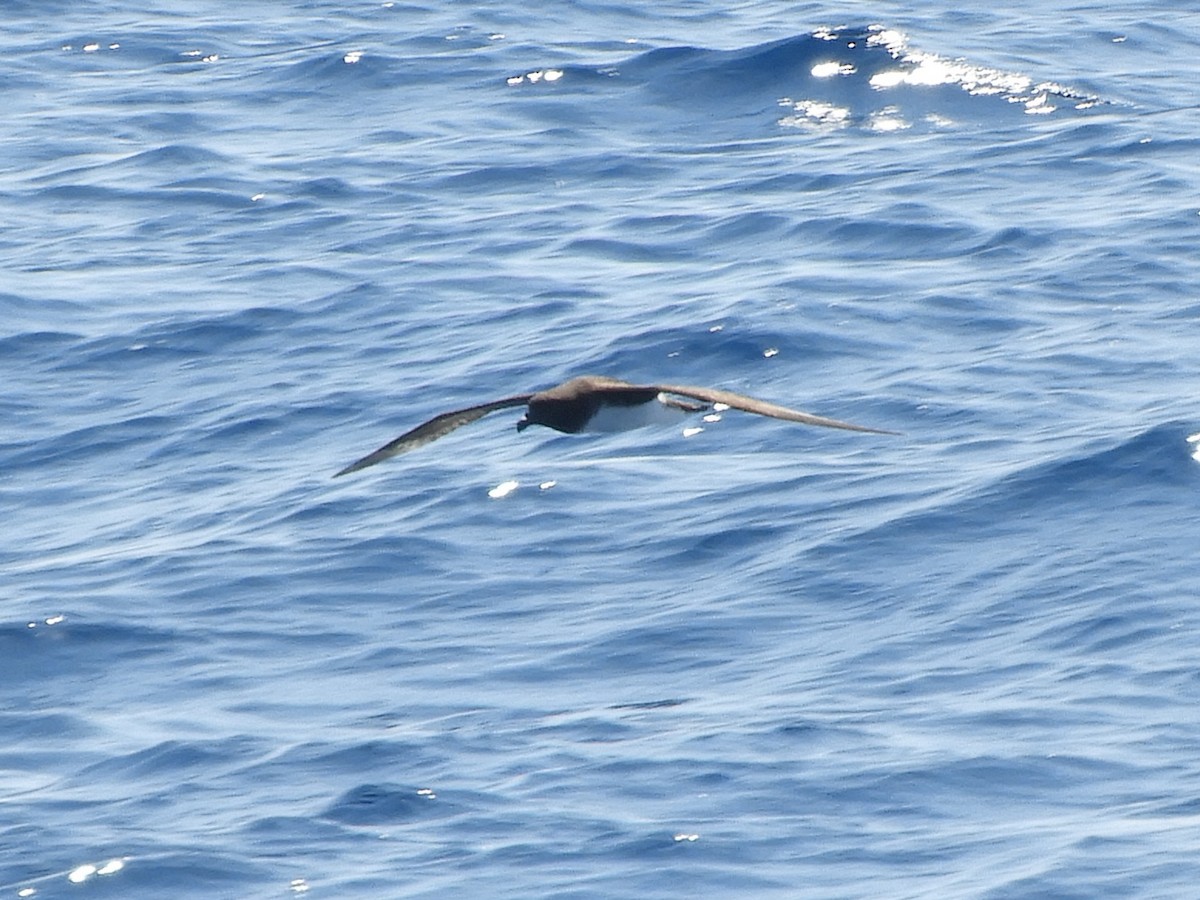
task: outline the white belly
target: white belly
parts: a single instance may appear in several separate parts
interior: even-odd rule
[[[677,424],[690,414],[684,410],[655,401],[635,406],[606,406],[601,408],[583,430],[587,432],[617,432],[652,425]]]

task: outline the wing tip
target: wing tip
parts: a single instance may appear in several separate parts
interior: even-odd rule
[[[331,478],[338,478],[352,473],[376,464],[386,457],[376,453],[372,453],[346,466],[334,474]]]

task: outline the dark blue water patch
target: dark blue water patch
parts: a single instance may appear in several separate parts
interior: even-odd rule
[[[171,631],[143,626],[78,620],[71,612],[67,598],[53,597],[47,600],[68,611],[66,621],[54,624],[38,621],[11,624],[0,627],[0,648],[4,649],[3,658],[10,663],[10,678],[35,686],[44,681],[52,682],[62,679],[73,682],[88,678],[96,672],[141,660],[152,667],[177,649],[180,638]],[[85,602],[80,598],[71,598],[77,603]]]
[[[973,249],[979,238],[975,228],[965,223],[946,222],[944,216],[920,205],[914,204],[879,211],[869,218],[844,216],[805,220],[791,227],[789,238],[809,248],[828,246],[835,249],[840,257],[877,263],[880,259],[935,260],[958,258]]]
[[[752,211],[727,216],[715,223],[707,225],[703,232],[704,244],[728,245],[737,242],[769,242],[777,240],[788,234],[792,224],[791,217],[778,214],[759,211]],[[778,244],[765,251],[772,256],[779,252]],[[700,239],[701,235],[693,232],[690,236],[694,241]]]
[[[700,249],[690,240],[671,244],[610,238],[576,238],[563,242],[562,253],[620,263],[665,264],[686,262],[696,259]]]
[[[141,339],[136,331],[130,334],[108,336],[82,342],[70,353],[59,356],[46,369],[51,372],[79,375],[96,375],[107,378],[117,378],[123,374],[158,369],[162,367],[173,368],[194,359],[199,355],[194,349],[177,345],[163,338]]]
[[[189,446],[199,449],[209,444],[217,448],[236,445],[242,454],[255,452],[274,442],[275,437],[284,431],[290,417],[288,411],[281,411],[275,415],[266,416],[249,414],[249,411],[244,411],[231,421],[214,424],[199,435],[190,434],[187,441]],[[167,445],[162,451],[168,456],[183,448]],[[290,444],[285,437],[280,439]]]
[[[289,185],[289,192],[302,197],[323,202],[331,202],[338,203],[347,201],[363,194],[361,190],[348,180],[329,176],[307,180]]]
[[[1099,781],[1118,781],[1137,774],[1136,768],[1100,757],[1042,756],[1021,753],[1013,755],[988,755],[930,758],[911,768],[868,766],[844,779],[840,787],[830,793],[833,798],[858,806],[875,804],[922,817],[952,814],[963,796],[986,796],[996,805],[1040,803],[1048,791],[1064,786],[1083,791]]]
[[[102,454],[136,450],[149,443],[155,443],[174,426],[174,420],[168,416],[145,415],[127,418],[100,425],[92,425],[49,438],[13,447],[7,464],[16,470],[70,465]]]
[[[139,130],[148,145],[170,146],[179,140],[180,135],[202,133],[209,125],[204,115],[197,110],[188,108],[165,108],[157,109],[152,106],[132,113],[126,120],[129,125]],[[151,138],[158,138],[157,142]]]
[[[85,717],[58,711],[2,711],[0,715],[0,729],[14,746],[27,742],[38,742],[48,739],[59,741],[80,740],[98,733],[96,726]],[[0,646],[7,645],[6,628],[0,627]],[[7,652],[4,659],[11,660]]]
[[[1186,436],[1197,429],[1172,421],[1146,430],[1106,448],[1027,467],[976,489],[970,498],[888,524],[884,530],[895,540],[914,539],[921,531],[939,535],[954,542],[994,540],[1013,532],[1025,517],[1036,516],[1063,522],[1061,535],[1086,533],[1089,521],[1116,503],[1130,512],[1144,508],[1162,510],[1181,506],[1189,492],[1200,486],[1200,468],[1190,456]]]
[[[559,176],[555,167],[543,165],[494,164],[443,177],[442,182],[448,189],[490,192],[504,190],[547,188],[551,187]]]
[[[697,537],[690,545],[677,550],[673,557],[665,561],[688,565],[718,562],[723,566],[738,566],[759,556],[763,543],[772,541],[792,531],[791,524],[752,525],[743,521],[735,527],[713,531]]]
[[[944,293],[933,293],[921,299],[922,312],[927,316],[936,318],[939,330],[965,336],[984,333],[996,335],[1013,334],[1030,326],[1030,320],[1018,310],[974,296]],[[904,310],[905,315],[911,314]]]
[[[546,835],[532,840],[520,840],[521,831],[505,830],[498,833],[512,836],[506,842],[465,858],[459,864],[460,879],[449,892],[470,895],[482,893],[499,898],[522,898],[525,892],[509,885],[519,872],[539,885],[541,894],[558,898],[626,898],[640,900],[669,900],[683,894],[694,895],[785,897],[796,893],[794,880],[773,877],[763,858],[752,858],[742,836],[731,832],[694,841],[685,834],[642,822],[627,824],[617,815],[610,818],[563,822],[547,850]],[[497,884],[496,872],[512,873]],[[613,880],[612,872],[621,871],[621,879]]]
[[[297,841],[314,840],[326,846],[337,841],[342,834],[342,830],[334,823],[316,819],[308,815],[287,815],[271,814],[256,818],[246,824],[239,832],[258,849],[270,849],[275,846],[294,848]]]
[[[1146,430],[1114,446],[1066,460],[1052,462],[1030,471],[1020,473],[993,487],[992,493],[1021,508],[1044,506],[1059,508],[1065,503],[1075,504],[1100,502],[1111,503],[1118,493],[1125,495],[1125,502],[1135,502],[1135,495],[1142,495],[1145,502],[1174,503],[1178,497],[1162,492],[1164,488],[1200,488],[1200,468],[1190,456],[1186,436],[1196,429],[1179,422],[1169,422]]]
[[[715,621],[707,623],[694,619],[657,623],[633,623],[564,650],[538,663],[506,670],[503,677],[533,682],[552,677],[591,677],[599,673],[631,673],[654,670],[664,674],[693,672],[700,668],[714,668],[737,657],[741,640],[738,635],[732,635],[724,622]]]
[[[978,246],[966,251],[982,257],[993,257],[1000,260],[1025,260],[1031,252],[1044,251],[1052,246],[1054,239],[1049,234],[1018,226],[1009,226],[989,234]]]
[[[1171,623],[1163,618],[1157,622],[1141,620],[1127,612],[1121,614],[1101,615],[1081,621],[1073,622],[1060,629],[1055,630],[1053,647],[1065,652],[1081,652],[1090,655],[1110,655],[1116,653],[1129,653],[1143,645],[1169,635]]]
[[[352,826],[375,826],[426,820],[454,814],[456,810],[438,797],[430,790],[385,783],[381,784],[361,784],[345,792],[335,801],[319,813],[320,818]]]
[[[0,355],[8,362],[43,363],[59,359],[69,354],[83,340],[81,335],[67,332],[47,331],[35,331],[16,334],[0,338]]]
[[[92,209],[102,206],[120,207],[126,209],[137,207],[154,207],[158,213],[163,214],[162,203],[176,204],[162,218],[173,219],[193,217],[206,210],[238,210],[254,206],[247,192],[242,190],[216,190],[174,186],[158,186],[143,188],[124,188],[93,184],[72,184],[47,187],[38,191],[37,200],[54,201],[60,208],[64,205],[74,208],[85,207]]]
[[[40,198],[49,197],[77,202],[96,202],[110,196],[136,199],[146,194],[131,185],[148,183],[159,175],[177,179],[185,172],[195,176],[203,174],[220,175],[229,172],[233,164],[227,156],[196,144],[179,143],[177,134],[176,141],[114,159],[71,168],[59,169],[34,177],[29,183],[42,186],[36,196]],[[118,181],[126,185],[118,191],[112,186],[106,194],[103,182]]]
[[[811,193],[835,196],[844,189],[854,187],[862,183],[862,175],[854,172],[833,172],[803,169],[799,171],[791,171],[776,173],[743,182],[743,190],[748,195],[779,196],[800,195]]]
[[[415,141],[420,140],[421,136],[417,131],[401,129],[396,123],[387,123],[387,127],[382,127],[375,131],[371,132],[365,136],[365,143],[382,148],[401,148]]]
[[[11,0],[6,6],[6,12],[14,17],[30,17],[35,22],[42,23],[41,17],[48,15],[65,15],[76,8],[75,4],[69,0],[16,0]]]
[[[148,170],[161,170],[177,177],[181,170],[228,171],[232,165],[232,160],[226,155],[196,144],[172,143],[145,150],[106,165],[106,169],[129,169],[140,174]]]
[[[998,873],[987,879],[987,883],[980,886],[988,889],[979,896],[991,900],[1016,900],[1034,895],[1052,900],[1089,900],[1094,897],[1105,896],[1136,896],[1142,879],[1146,873],[1141,871],[1137,876],[1116,877],[1097,874],[1094,867],[1089,866],[1086,871],[1081,872],[1071,866],[1068,873],[1062,874],[1052,871],[1041,871],[1034,875],[1015,877],[1005,873]],[[1156,886],[1163,886],[1162,880],[1155,879]]]
[[[134,781],[146,789],[152,784],[171,785],[188,775],[203,774],[207,778],[240,766],[246,761],[260,756],[267,747],[258,740],[240,735],[217,740],[205,741],[170,740],[145,749],[121,756],[108,758],[88,766],[72,777],[81,783],[91,785],[101,781]]]
[[[124,339],[137,346],[157,353],[172,352],[186,357],[205,356],[217,357],[235,347],[240,348],[248,342],[261,341],[278,342],[280,332],[286,331],[303,316],[299,312],[277,307],[253,307],[217,316],[204,316],[192,319],[174,319],[143,326]],[[110,352],[122,355],[128,347],[114,347]],[[112,345],[110,339],[98,346]]]
[[[640,732],[640,728],[636,725],[601,715],[586,715],[574,714],[560,719],[554,718],[543,722],[529,729],[529,733],[549,742],[581,747],[590,745],[617,744],[636,738]]]
[[[420,672],[437,660],[449,665],[459,665],[468,660],[476,659],[482,655],[470,649],[461,647],[445,648],[417,648],[407,644],[398,646],[382,648],[362,653],[346,661],[344,668],[348,671]],[[405,598],[399,597],[398,601],[403,602]]]
[[[670,213],[642,214],[625,216],[616,222],[613,228],[619,232],[629,232],[643,234],[654,234],[662,237],[695,239],[706,228],[711,227],[711,217],[692,214]]]
[[[807,78],[817,57],[828,52],[830,43],[812,35],[799,35],[736,50],[717,50],[686,46],[655,48],[610,68],[620,77],[637,79],[666,91],[675,90],[685,95],[775,91],[802,78]],[[864,47],[869,36],[864,30],[845,37],[845,46],[856,38]]]
[[[347,745],[312,743],[290,748],[284,754],[272,758],[265,766],[278,770],[274,778],[287,777],[283,773],[294,772],[298,769],[324,771],[328,778],[339,774],[360,776],[369,771],[397,771],[403,768],[426,769],[441,760],[429,743],[421,741],[401,741],[393,739],[378,739]],[[421,795],[423,801],[426,795]]]
[[[350,585],[383,585],[380,589],[390,596],[403,596],[403,582],[394,583],[398,573],[404,573],[406,579],[437,577],[454,570],[461,551],[454,541],[418,533],[403,527],[398,534],[390,531],[382,535],[341,539],[326,543],[316,575],[321,581],[339,589],[339,596],[344,600],[356,596]],[[361,487],[338,499],[339,507],[351,512],[355,518],[364,518],[379,510],[387,510],[392,521],[401,526],[410,518],[418,520],[430,508],[463,501],[462,497],[449,498],[444,485],[427,485],[428,479],[406,478],[402,471],[384,479],[382,490],[363,498]],[[335,482],[330,478],[331,490],[342,490],[343,477]]]

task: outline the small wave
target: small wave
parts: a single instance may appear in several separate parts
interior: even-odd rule
[[[426,818],[439,804],[434,790],[424,788],[417,789],[388,784],[364,784],[352,788],[341,796],[322,813],[323,818],[347,825],[380,825]]]
[[[929,511],[922,511],[890,522],[878,530],[904,540],[916,534],[943,530],[958,534],[995,531],[998,523],[1038,514],[1056,517],[1065,522],[1067,513],[1106,508],[1118,504],[1132,511],[1142,505],[1168,502],[1178,488],[1200,486],[1200,475],[1188,456],[1195,444],[1188,444],[1187,428],[1176,421],[1149,428],[1116,444],[1099,449],[1084,446],[1080,452],[1022,468],[980,486],[961,499]],[[1088,517],[1076,517],[1085,523]]]
[[[1004,494],[1033,502],[1056,502],[1055,497],[1081,497],[1111,501],[1113,492],[1120,490],[1156,490],[1165,487],[1197,485],[1200,474],[1188,464],[1189,446],[1185,437],[1186,429],[1179,423],[1167,423],[1146,430],[1114,446],[1048,464],[1016,475],[997,486]]]
[[[686,46],[656,48],[612,66],[588,68],[583,66],[545,67],[507,77],[509,86],[546,89],[594,86],[606,82],[643,88],[658,103],[687,103],[688,122],[694,127],[697,104],[714,109],[727,104],[744,114],[772,108],[778,128],[836,128],[856,126],[876,131],[894,131],[918,126],[949,127],[963,121],[987,121],[1008,111],[1035,116],[1090,109],[1104,101],[1071,87],[971,62],[911,48],[904,33],[874,24],[866,27],[823,29],[741,49],[719,50]]]

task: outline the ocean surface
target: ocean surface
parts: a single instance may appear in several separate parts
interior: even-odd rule
[[[476,3],[9,2],[0,13],[0,794],[0,898],[1018,898],[1195,897],[1200,871],[1200,16],[1191,4],[1036,2],[1001,10],[936,3]],[[545,387],[582,373],[726,388],[902,435],[837,433],[738,413],[604,436],[514,430],[519,409],[497,413],[415,452],[334,481],[336,470],[438,412]]]

